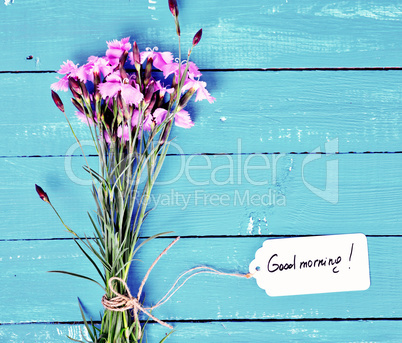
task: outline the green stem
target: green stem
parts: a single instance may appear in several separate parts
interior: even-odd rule
[[[68,231],[69,232],[77,237],[79,236],[71,229],[71,228],[66,225],[59,214],[55,208],[51,203],[52,202],[48,202],[49,204],[52,208],[58,217],[62,224]]]
[[[78,138],[75,133],[69,120],[68,119],[68,118],[64,111],[63,112],[63,113],[69,126],[71,131],[79,146],[81,150],[87,166],[91,176],[93,184],[95,184],[95,179],[91,171],[91,169],[88,162],[82,146]]]

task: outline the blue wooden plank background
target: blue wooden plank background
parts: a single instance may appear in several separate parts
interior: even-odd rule
[[[253,1],[180,0],[179,4],[184,46],[189,45],[194,33],[202,26],[204,34],[192,57],[202,70],[210,92],[218,100],[213,104],[197,103],[189,107],[196,125],[190,130],[174,129],[175,140],[152,198],[155,210],[144,223],[143,238],[170,229],[183,238],[157,265],[146,287],[147,303],[156,303],[180,273],[192,267],[205,264],[226,271],[246,272],[256,250],[270,237],[350,233],[362,232],[368,236],[371,277],[371,286],[368,291],[271,298],[251,280],[217,276],[200,276],[193,279],[155,314],[176,328],[168,342],[301,342],[400,342],[402,333],[401,309],[402,287],[401,253],[402,193],[402,99],[401,64],[402,2],[390,0],[333,2],[313,0],[295,1],[291,0]],[[91,284],[61,275],[47,274],[48,269],[61,269],[93,275],[93,271],[48,207],[38,199],[33,184],[43,186],[68,223],[80,234],[91,233],[86,212],[94,209],[81,157],[65,121],[51,101],[49,87],[57,75],[53,72],[66,58],[82,64],[90,54],[104,54],[107,40],[132,36],[141,48],[157,46],[177,53],[174,25],[165,0],[65,1],[13,0],[0,3],[0,219],[0,342],[65,342],[67,334],[80,339],[82,323],[76,297],[81,299],[88,314],[97,319],[102,292]],[[130,276],[130,286],[135,288],[152,261],[172,238],[163,238],[146,245]],[[146,329],[147,341],[156,342],[166,334],[165,328],[151,322]],[[90,138],[85,126],[73,119],[73,124],[82,141]],[[90,157],[90,162],[96,169],[96,157]],[[72,118],[73,108],[67,104],[66,108]],[[92,146],[86,145],[87,153],[93,152]],[[247,200],[254,195],[261,201]]]

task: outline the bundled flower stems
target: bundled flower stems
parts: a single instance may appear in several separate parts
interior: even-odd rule
[[[88,127],[99,158],[100,169],[96,171],[90,167],[82,150],[86,163],[84,167],[92,179],[92,192],[96,205],[95,217],[88,213],[94,232],[94,237],[81,237],[64,223],[42,188],[35,186],[39,196],[53,208],[63,224],[72,235],[77,246],[88,259],[99,275],[99,282],[88,277],[69,272],[65,273],[93,281],[105,290],[105,295],[102,302],[106,308],[102,316],[100,325],[88,323],[81,309],[91,342],[142,342],[143,334],[138,315],[141,311],[155,319],[140,302],[142,285],[137,298],[133,298],[127,286],[129,273],[134,257],[142,245],[160,235],[156,235],[138,244],[141,226],[148,213],[147,207],[152,189],[164,162],[169,146],[169,135],[173,124],[183,128],[191,128],[194,124],[185,107],[195,94],[195,101],[206,100],[211,103],[215,100],[206,89],[206,83],[199,80],[202,74],[190,58],[193,48],[201,41],[202,29],[196,33],[186,59],[182,61],[180,50],[180,28],[178,19],[179,11],[175,0],[169,0],[169,8],[174,18],[179,42],[179,57],[175,61],[171,52],[160,52],[150,49],[140,52],[136,41],[132,44],[129,37],[108,42],[105,57],[90,56],[86,64],[79,66],[68,60],[63,64],[58,72],[63,75],[56,83],[52,84],[52,97],[59,110],[63,112],[75,138],[82,149],[80,142],[69,121],[62,102],[56,91],[72,91],[71,100],[76,109],[75,113]],[[124,301],[123,306],[118,301],[122,296]],[[164,74],[160,80],[154,75]],[[155,69],[162,72],[154,73]]]

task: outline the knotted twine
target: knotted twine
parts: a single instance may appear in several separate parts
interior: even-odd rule
[[[122,312],[132,309],[133,314],[135,321],[138,321],[138,312],[142,312],[152,319],[156,322],[170,329],[174,329],[172,326],[154,316],[149,312],[165,303],[193,276],[203,273],[222,275],[239,277],[243,277],[248,279],[252,277],[252,273],[243,274],[235,273],[228,273],[222,272],[210,267],[204,266],[195,267],[188,270],[180,275],[172,286],[164,296],[160,299],[158,303],[151,307],[144,307],[140,302],[142,291],[151,271],[160,259],[181,237],[177,237],[174,241],[169,244],[155,260],[147,272],[142,281],[136,298],[133,297],[126,282],[122,279],[118,277],[111,277],[108,282],[109,288],[116,296],[108,300],[107,294],[103,295],[102,300],[102,305],[108,310]],[[113,281],[116,280],[123,284],[126,290],[126,295],[121,294],[113,288]],[[188,276],[179,284],[180,280],[188,274],[191,274]],[[141,329],[139,326],[139,336],[141,336]]]

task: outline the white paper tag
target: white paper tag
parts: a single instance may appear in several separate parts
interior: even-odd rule
[[[265,290],[269,296],[278,296],[308,294],[336,292],[364,290],[370,288],[370,279],[367,240],[365,234],[347,234],[341,235],[317,236],[266,240],[263,245],[256,253],[255,258],[249,265],[249,270],[257,282],[258,286]]]

